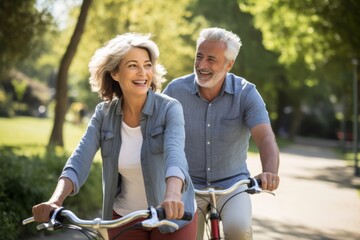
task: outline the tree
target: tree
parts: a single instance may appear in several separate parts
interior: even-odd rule
[[[36,49],[41,39],[47,28],[52,22],[52,17],[46,9],[40,11],[35,8],[35,0],[29,0],[25,1],[19,0],[4,0],[0,2],[0,77],[0,81],[2,81],[4,76],[13,68],[17,61],[27,57],[32,50]]]
[[[287,84],[286,93],[288,99],[299,114],[301,105],[306,104],[310,105],[319,101],[319,94],[323,96],[321,101],[329,101],[331,97],[335,96],[334,104],[338,104],[343,95],[351,94],[351,84],[345,84],[347,72],[351,71],[351,58],[360,56],[360,33],[357,29],[360,21],[360,2],[355,0],[334,0],[330,1],[320,0],[315,1],[309,0],[300,1],[292,0],[238,0],[240,8],[244,11],[251,13],[254,17],[255,26],[263,33],[263,43],[266,48],[279,54],[281,63],[287,67],[286,79]],[[298,122],[293,124],[293,135],[296,131],[296,127],[301,119],[300,114],[294,117]]]
[[[54,124],[49,142],[49,146],[64,146],[63,135],[63,125],[65,120],[65,116],[67,111],[68,100],[67,91],[67,84],[68,74],[69,68],[74,57],[79,43],[85,27],[86,19],[88,11],[93,0],[84,0],[82,4],[77,24],[65,53],[61,61],[56,80],[56,102]]]

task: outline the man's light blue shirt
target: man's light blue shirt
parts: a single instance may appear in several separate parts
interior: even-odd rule
[[[184,113],[186,138],[185,147],[186,157],[188,161],[190,175],[196,188],[201,189],[209,187],[216,187],[225,188],[229,187],[237,181],[243,179],[248,178],[250,175],[246,162],[251,128],[262,123],[270,124],[270,120],[263,100],[259,93],[256,89],[255,85],[233,74],[227,74],[221,93],[213,101],[209,102],[201,98],[198,86],[195,80],[195,74],[191,74],[174,80],[165,88],[164,93],[176,99],[182,104]]]

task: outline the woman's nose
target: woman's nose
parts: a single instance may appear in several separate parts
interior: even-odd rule
[[[137,71],[138,75],[144,75],[145,70],[144,67],[140,66],[138,68],[138,73]]]

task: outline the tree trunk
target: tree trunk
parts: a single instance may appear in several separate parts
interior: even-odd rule
[[[74,57],[84,29],[86,21],[87,14],[92,1],[93,0],[84,0],[82,4],[80,14],[78,18],[77,24],[66,51],[61,61],[56,80],[56,99],[55,114],[54,123],[51,135],[48,146],[64,146],[63,133],[63,126],[68,106],[67,86],[68,78],[68,71],[72,61]]]

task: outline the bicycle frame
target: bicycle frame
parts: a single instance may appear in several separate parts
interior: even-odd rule
[[[211,240],[220,240],[220,214],[217,209],[217,205],[216,196],[229,194],[233,192],[239,187],[242,185],[248,185],[248,189],[244,190],[244,192],[251,194],[259,193],[263,191],[259,186],[258,180],[257,180],[253,178],[249,178],[249,179],[240,180],[232,186],[226,189],[218,190],[213,189],[215,188],[210,188],[203,190],[201,190],[195,189],[195,194],[198,196],[209,196],[210,198],[210,212],[209,210],[210,218],[210,232]]]

